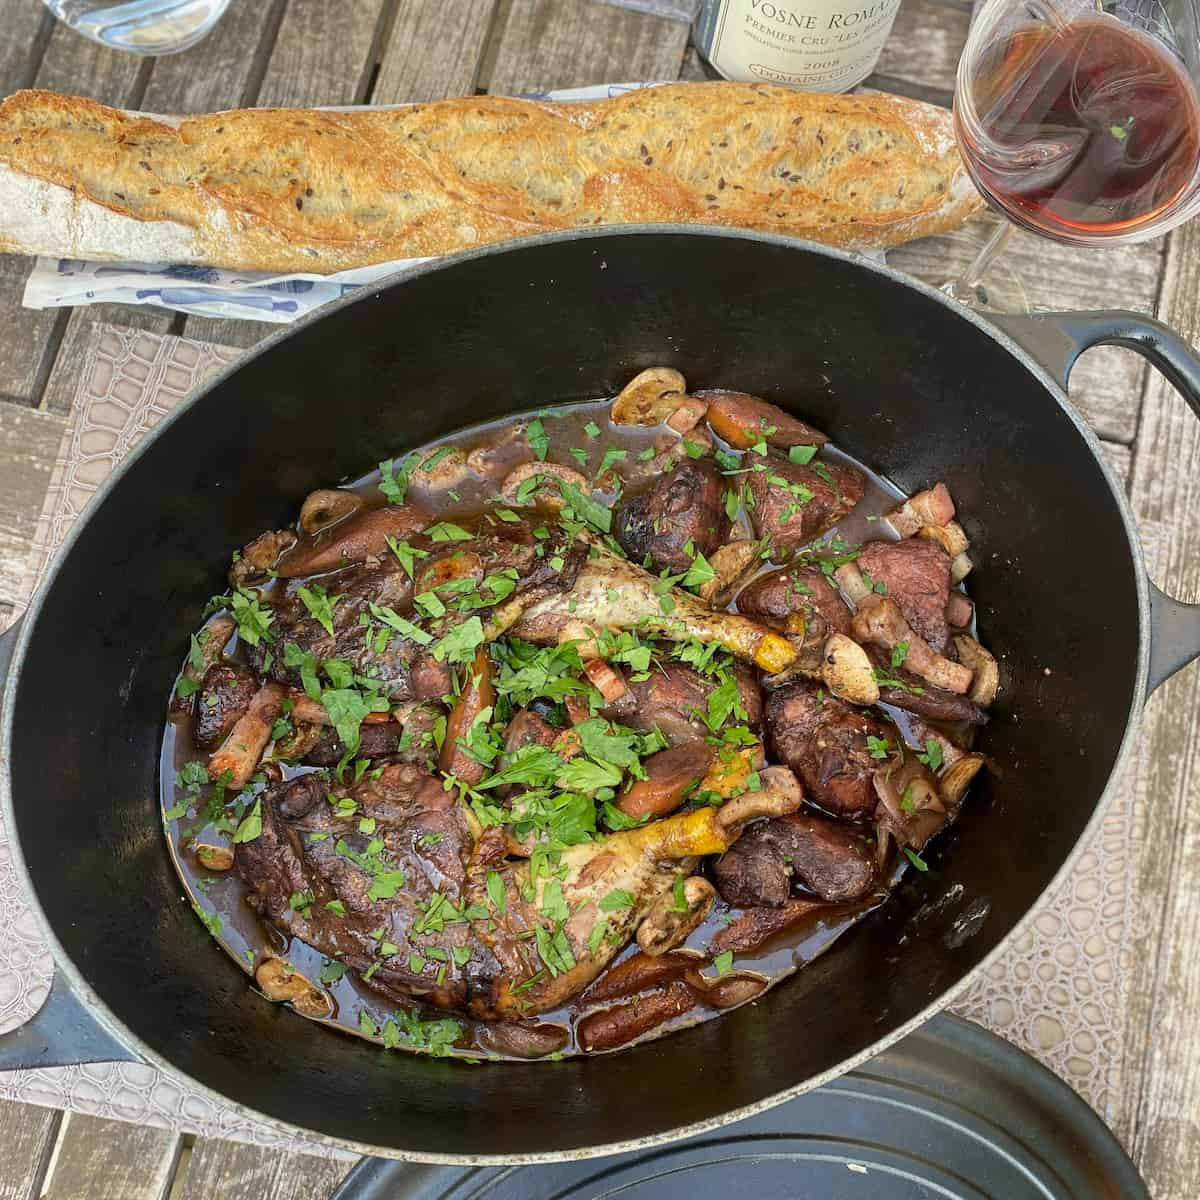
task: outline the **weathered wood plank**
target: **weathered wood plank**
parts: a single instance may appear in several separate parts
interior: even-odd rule
[[[349,1160],[284,1153],[243,1144],[211,1139],[199,1139],[192,1148],[170,1200],[273,1200],[325,1200],[355,1164]]]
[[[6,95],[32,83],[53,28],[54,19],[51,13],[42,6],[30,4],[7,5],[0,31],[0,89]]]
[[[0,603],[14,604],[17,600],[31,544],[54,463],[67,423],[60,417],[11,405],[0,405]]]
[[[116,1121],[69,1112],[65,1117],[61,1137],[42,1196],[46,1200],[79,1200],[83,1197],[96,1197],[105,1200],[163,1200],[172,1179],[182,1140],[179,1134],[149,1126]]]
[[[482,54],[495,14],[498,0],[401,0],[381,58],[380,69],[371,97],[373,104],[393,104],[471,94],[474,88]]]
[[[21,308],[21,297],[31,263],[26,257],[0,256],[0,313],[4,313],[4,336],[0,340],[0,396],[9,397],[23,404],[36,404],[49,371],[56,345],[68,316],[61,310],[29,310]],[[121,106],[138,103],[143,60],[108,50],[76,34],[60,22],[55,22],[34,79],[20,78],[19,84],[34,83],[37,87],[88,96]],[[5,21],[26,22],[27,16],[5,11]],[[17,5],[6,8],[31,9],[35,6]]]
[[[1034,309],[1087,309],[1118,307],[1150,312],[1154,310],[1162,261],[1162,243],[1158,241],[1101,250],[1066,246],[1017,230],[1004,251],[998,270],[1011,269],[1021,278]],[[1102,347],[1085,355],[1072,374],[1070,397],[1101,438],[1127,444],[1134,440],[1146,371],[1143,362],[1130,351]],[[952,234],[911,243],[888,253],[888,263],[936,286],[965,268],[999,218],[988,213]]]
[[[141,105],[146,111],[158,113],[204,112],[239,103],[252,80],[258,58],[270,52],[265,42],[274,38],[277,17],[271,4],[233,5],[212,33],[189,51],[156,60]],[[76,391],[81,354],[93,322],[111,322],[164,334],[171,330],[176,315],[167,310],[123,305],[84,306],[71,312],[39,405],[50,412],[67,413]]]
[[[1190,666],[1150,699],[1133,768],[1135,817],[1141,854],[1129,881],[1137,902],[1136,935],[1128,950],[1131,978],[1122,1110],[1137,1113],[1133,1130],[1124,1131],[1155,1200],[1194,1200],[1200,1175],[1200,1039],[1195,1018],[1200,1006],[1200,943],[1195,936],[1200,912],[1200,667]],[[1131,499],[1141,527],[1151,576],[1173,596],[1200,601],[1200,421],[1156,372],[1147,387],[1133,459]],[[1195,345],[1200,343],[1200,229],[1189,223],[1172,234],[1167,248],[1159,315]]]
[[[373,67],[376,38],[381,31],[386,0],[340,0],[336,5],[324,0],[291,0],[285,12],[255,104],[268,106],[349,105],[362,103]]]
[[[1131,447],[1118,443],[1101,440],[1101,447],[1108,463],[1124,486],[1128,490],[1132,468],[1132,452]]]
[[[291,0],[284,14],[258,93],[252,102],[260,106],[350,105],[362,102],[374,65],[377,39],[382,34],[387,6],[385,0],[344,0],[333,6],[325,0]],[[184,326],[184,335],[227,345],[250,347],[279,327],[265,322],[189,317]]]
[[[0,1104],[0,1146],[4,1147],[0,1159],[0,1200],[37,1200],[62,1118],[62,1113],[51,1109],[6,1101]],[[6,627],[5,609],[0,605],[0,632]]]
[[[624,81],[675,79],[681,69],[689,28],[684,23],[581,0],[513,0],[502,29],[498,31],[495,60],[482,84],[491,93],[514,94],[542,89]]]
[[[901,83],[911,85],[903,89],[906,94],[917,94],[932,101],[948,103],[953,93],[957,63],[965,42],[970,22],[970,4],[956,0],[905,0],[896,17],[892,32],[885,45],[867,86],[885,90],[902,90],[897,85]]]

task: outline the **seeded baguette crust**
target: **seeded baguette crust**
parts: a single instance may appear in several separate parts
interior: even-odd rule
[[[555,103],[483,96],[370,111],[256,109],[174,119],[127,113],[86,99],[27,89],[0,103],[0,249],[63,257],[174,262],[247,269],[325,273],[403,258],[437,255],[519,236],[584,226],[647,222],[719,224],[775,232],[852,249],[882,248],[956,227],[984,205],[962,169],[949,112],[900,97],[821,95],[767,85],[724,83],[671,84],[594,102]]]

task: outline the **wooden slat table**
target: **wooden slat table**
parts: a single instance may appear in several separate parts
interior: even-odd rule
[[[619,80],[704,77],[681,24],[583,0],[235,0],[214,34],[185,54],[150,62],[104,51],[57,24],[36,0],[0,0],[0,91],[36,84],[150,111],[196,111],[250,104],[389,103],[480,91],[505,92]],[[1156,831],[1139,863],[1138,934],[1128,950],[1137,1019],[1118,1132],[1160,1200],[1192,1200],[1200,1190],[1200,947],[1193,932],[1200,920],[1200,670],[1178,676],[1151,700],[1134,770],[1136,819]],[[324,1200],[347,1169],[345,1162],[290,1155],[17,1104],[0,1104],[0,1200],[78,1200]],[[115,307],[33,313],[19,307],[27,262],[0,255],[0,629],[14,616],[18,580],[75,389],[87,323],[101,320],[250,347],[272,327],[184,317],[152,309]],[[1073,374],[1071,398],[1098,433],[1146,531],[1153,578],[1182,599],[1200,599],[1200,427],[1167,385],[1127,351],[1092,351]],[[1192,225],[1163,240],[1103,253],[1077,250],[1019,235],[1008,252],[1037,306],[1071,308],[1117,305],[1157,314],[1200,343],[1200,227]],[[969,0],[906,0],[871,85],[947,105],[969,20]],[[890,256],[896,267],[938,281],[965,263],[980,234],[973,231],[917,243]]]

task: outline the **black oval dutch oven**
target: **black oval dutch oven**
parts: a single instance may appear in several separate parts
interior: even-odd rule
[[[1053,314],[992,325],[909,278],[844,253],[786,240],[720,230],[650,227],[554,236],[454,257],[359,295],[267,343],[161,424],[123,465],[72,532],[18,630],[5,637],[0,786],[15,861],[48,933],[58,968],[49,1001],[31,1023],[0,1041],[0,1068],[123,1059],[154,1063],[246,1108],[367,1153],[440,1161],[517,1162],[594,1155],[718,1127],[819,1085],[889,1045],[946,1005],[1074,862],[1080,841],[1099,819],[1114,771],[1133,738],[1148,690],[1200,653],[1200,609],[1170,600],[1148,581],[1128,503],[1063,391],[1072,363],[1087,347],[1110,342],[1136,349],[1166,373],[1200,412],[1200,360],[1167,328],[1131,313]],[[480,1066],[381,1051],[263,1001],[192,914],[167,855],[156,801],[159,745],[170,685],[207,596],[220,589],[231,548],[289,520],[307,491],[464,425],[552,403],[612,394],[638,369],[665,362],[682,369],[692,387],[737,386],[795,410],[908,491],[945,479],[982,561],[971,582],[984,641],[1002,657],[1004,691],[980,743],[1002,769],[977,782],[957,826],[936,842],[929,874],[907,879],[892,899],[828,953],[753,1006],[618,1054],[547,1064]]]

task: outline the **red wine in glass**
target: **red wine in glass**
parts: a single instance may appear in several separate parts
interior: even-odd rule
[[[1155,226],[1177,223],[1181,201],[1191,198],[1200,165],[1200,111],[1191,77],[1173,52],[1159,40],[1112,17],[1097,13],[1058,23],[1050,22],[1009,29],[981,47],[971,72],[969,103],[956,105],[960,150],[977,186],[1016,223],[1057,239],[1085,242],[1145,236]]]

